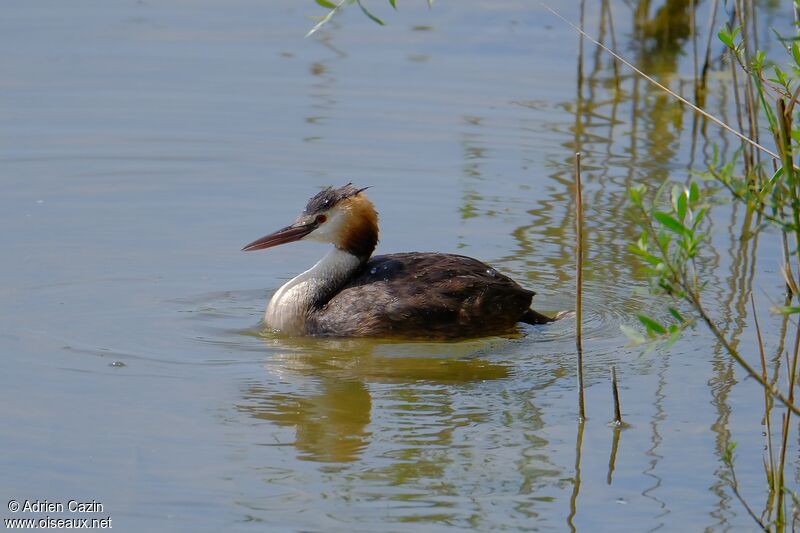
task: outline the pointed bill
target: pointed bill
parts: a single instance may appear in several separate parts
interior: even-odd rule
[[[264,249],[296,241],[301,239],[313,231],[316,226],[313,223],[309,224],[295,224],[288,226],[254,241],[242,248],[242,251],[252,251]]]

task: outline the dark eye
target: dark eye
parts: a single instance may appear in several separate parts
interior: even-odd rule
[[[319,224],[325,223],[327,219],[326,215],[322,214],[320,214],[316,216],[315,221]]]

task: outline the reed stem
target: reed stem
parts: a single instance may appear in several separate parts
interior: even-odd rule
[[[617,378],[616,374],[616,370],[614,364],[611,368],[612,386],[612,390],[614,405],[614,424],[618,426],[622,426],[623,422],[621,414],[621,409]]]
[[[579,416],[581,420],[585,419],[584,385],[583,374],[582,331],[582,297],[583,275],[583,212],[581,170],[581,155],[579,151],[575,155],[575,174],[576,236],[576,335],[577,357],[577,369],[579,393]]]

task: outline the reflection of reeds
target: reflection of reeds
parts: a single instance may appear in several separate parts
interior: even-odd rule
[[[585,419],[584,385],[583,376],[582,331],[582,297],[583,275],[583,215],[580,152],[575,154],[575,182],[576,228],[576,333],[577,359],[577,369],[579,393],[579,416],[581,420]]]
[[[749,144],[776,159],[781,159],[778,155],[730,126],[718,118],[704,110],[698,107],[685,98],[676,93],[639,69],[614,51],[590,36],[580,28],[565,18],[546,4],[541,4],[550,12],[577,31],[584,37],[596,45],[600,47],[619,61],[631,69],[638,75],[646,80],[661,90],[689,107],[707,119],[715,123],[727,131],[733,134],[743,141]]]
[[[607,0],[603,0],[602,8],[604,13],[607,13],[607,17],[611,41],[613,49],[617,49],[616,37],[613,22],[613,15],[611,9],[611,3]],[[614,73],[615,95],[615,102],[619,98],[620,84],[620,79],[619,68],[617,60],[615,59],[612,64]]]
[[[696,26],[694,19],[696,5],[691,8],[693,19],[691,26],[693,37],[693,42],[695,70],[694,91],[695,105],[701,108],[705,107],[707,91],[707,86],[708,72],[710,68],[711,50],[712,42],[716,35],[716,18],[718,9],[718,0],[714,0],[709,11],[710,18],[702,67],[698,72],[698,62],[696,41],[697,37]],[[705,135],[705,121],[701,122],[702,116],[696,113],[693,116],[690,168],[694,168],[694,160],[698,134],[702,131]]]
[[[574,523],[574,518],[577,513],[577,500],[580,492],[581,482],[581,467],[582,445],[583,435],[585,423],[582,418],[578,425],[576,440],[575,459],[575,470],[572,493],[570,499],[570,512],[567,518],[567,523],[571,532],[577,531]]]
[[[611,451],[607,476],[607,484],[611,486],[621,431],[621,430],[629,426],[622,421],[621,409],[621,405],[619,396],[618,385],[615,366],[612,364],[611,369],[612,393],[614,406],[613,434]]]
[[[777,88],[763,79],[761,71],[752,65],[758,49],[758,39],[755,3],[751,0],[733,0],[729,27],[740,26],[741,40],[737,45],[727,44],[734,51],[731,72],[733,82],[730,88],[735,98],[738,129],[733,128],[704,110],[712,40],[716,32],[717,0],[712,3],[704,58],[700,57],[695,11],[697,2],[689,0],[689,34],[694,73],[694,104],[653,79],[603,44],[605,11],[601,12],[601,29],[598,39],[594,39],[580,28],[566,20],[549,7],[545,7],[589,40],[662,91],[696,111],[692,139],[692,163],[696,137],[704,120],[712,122],[737,136],[742,145],[745,186],[757,193],[769,190],[761,159],[761,153],[768,154],[776,162],[773,166],[775,189],[771,196],[756,197],[733,190],[735,199],[747,208],[741,239],[742,253],[734,254],[732,281],[741,278],[741,283],[730,283],[730,296],[723,308],[734,308],[746,317],[746,299],[749,294],[759,345],[761,365],[758,371],[744,359],[737,346],[745,321],[736,319],[733,333],[713,322],[700,302],[700,291],[686,289],[687,300],[714,334],[722,348],[763,387],[768,460],[764,459],[770,491],[766,507],[759,518],[740,494],[733,465],[733,448],[730,443],[722,451],[731,476],[726,483],[761,528],[783,531],[790,522],[786,516],[791,512],[785,500],[792,496],[785,485],[786,460],[793,415],[800,415],[800,407],[794,403],[800,364],[800,325],[795,333],[794,348],[785,353],[785,375],[788,379],[788,390],[783,394],[776,385],[777,376],[784,372],[780,368],[780,357],[776,358],[772,380],[767,377],[767,363],[763,351],[763,341],[752,297],[752,280],[755,273],[757,230],[753,233],[751,227],[760,228],[763,218],[779,222],[785,262],[783,270],[788,292],[785,307],[793,306],[800,295],[800,285],[789,262],[793,251],[800,245],[800,172],[794,161],[796,146],[791,137],[798,133],[791,123],[797,94],[789,94],[788,88],[777,99],[777,108],[767,103],[766,88]],[[759,137],[759,113],[763,110],[770,123],[770,129],[775,138],[775,150],[771,151],[761,144]],[[773,439],[771,417],[775,399],[786,405],[781,425]],[[617,386],[612,368],[612,387],[615,403],[615,422],[621,421]],[[582,355],[579,323],[577,329],[579,380],[581,385]],[[638,3],[636,12],[644,24],[648,2]],[[779,341],[783,345],[786,327],[785,317]],[[612,451],[608,479],[610,483],[615,451]],[[800,278],[800,253],[796,269]],[[792,10],[797,20],[799,12],[796,6]],[[723,439],[727,444],[730,435],[724,432]],[[752,251],[745,243],[752,238]],[[721,427],[728,425],[726,418],[721,421]],[[779,165],[783,167],[782,174],[776,173]],[[579,302],[575,311],[580,318]]]
[[[613,474],[615,467],[616,456],[617,454],[622,427],[615,425],[613,429],[612,443],[608,469],[607,476],[607,485],[611,485],[613,480]]]

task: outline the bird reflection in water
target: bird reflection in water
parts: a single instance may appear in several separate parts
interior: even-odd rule
[[[505,364],[491,362],[474,356],[477,348],[491,345],[489,340],[441,345],[430,343],[383,343],[363,340],[345,341],[299,341],[288,351],[271,357],[266,365],[269,379],[262,381],[249,381],[244,385],[239,411],[281,427],[294,428],[294,445],[301,460],[337,463],[356,461],[370,442],[374,387],[386,384],[412,384],[415,388],[503,379],[509,377],[509,367]],[[286,344],[288,340],[264,337],[265,342]],[[436,402],[449,402],[449,395],[437,395]],[[430,405],[406,406],[428,412]],[[414,396],[405,395],[405,404],[414,403]],[[426,416],[424,412],[414,416]]]

